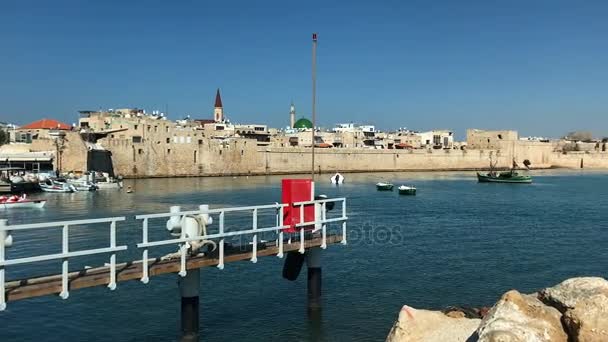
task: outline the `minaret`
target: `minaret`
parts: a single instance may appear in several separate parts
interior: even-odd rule
[[[296,113],[295,106],[292,101],[290,108],[290,127],[293,128],[294,128],[295,122]]]
[[[218,87],[215,100],[214,117],[214,121],[217,122],[223,122],[224,120],[223,107],[219,88]]]

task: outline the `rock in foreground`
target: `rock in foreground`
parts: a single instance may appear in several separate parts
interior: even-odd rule
[[[400,312],[398,321],[394,325],[387,339],[387,342],[399,342],[403,341],[414,342],[456,342],[475,341],[475,338],[471,339],[481,320],[479,319],[457,318],[449,317],[442,313],[437,311],[419,310],[405,305]]]
[[[514,290],[506,292],[486,315],[482,314],[484,320],[467,318],[480,311],[460,311],[448,310],[447,315],[438,311],[419,310],[404,305],[387,339],[388,342],[439,342],[543,342],[547,341],[564,342],[608,342],[608,281],[602,278],[592,277],[582,277],[569,279],[553,287],[544,289],[537,294],[526,295]]]
[[[496,303],[481,323],[477,331],[479,338],[478,342],[508,342],[512,341],[547,342],[551,341],[558,342],[566,342],[568,338],[562,327],[560,320],[561,316],[560,312],[556,309],[545,305],[534,296],[528,295],[523,295],[515,290],[511,290],[503,295],[501,299]]]

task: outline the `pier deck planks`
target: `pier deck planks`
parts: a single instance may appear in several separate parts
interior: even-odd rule
[[[62,289],[62,281],[61,274],[6,282],[6,302],[60,293]],[[69,273],[69,290],[73,290],[98,286],[106,286],[110,281],[110,266],[83,270]],[[142,276],[142,260],[132,262],[116,264],[116,283],[130,280],[139,280]],[[158,258],[148,260],[149,272],[149,277],[164,274],[180,272],[180,259],[162,260]],[[187,259],[186,269],[196,269],[218,265],[219,259],[203,256],[198,256]],[[249,251],[241,253],[231,254],[225,253],[224,264],[250,259],[253,254]],[[257,257],[277,255],[278,247],[273,243],[257,251]],[[305,241],[305,248],[317,247],[321,245],[322,240],[319,236]],[[284,252],[294,251],[300,248],[299,240],[291,243],[284,243],[283,248]],[[341,241],[341,235],[327,235],[326,244],[334,244]]]

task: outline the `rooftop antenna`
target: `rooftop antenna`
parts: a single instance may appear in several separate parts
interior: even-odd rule
[[[317,33],[313,33],[312,36],[312,147],[311,145],[312,151],[312,165],[311,176],[314,181],[315,169],[315,156],[314,152],[315,144],[315,135],[316,113],[316,57],[317,37]]]

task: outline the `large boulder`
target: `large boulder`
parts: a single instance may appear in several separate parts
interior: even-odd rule
[[[561,314],[557,309],[545,305],[533,295],[523,295],[515,290],[511,290],[503,295],[482,321],[477,331],[480,342],[542,342],[546,341],[559,342],[564,342],[568,341],[568,337],[564,331],[560,322]]]
[[[589,298],[593,296],[602,295],[608,297],[608,281],[599,277],[580,277],[576,278],[570,278],[555,286],[542,290],[539,294],[539,298],[548,304],[554,306],[563,312],[569,309],[575,308],[578,302]]]
[[[572,341],[577,342],[599,342],[608,341],[608,281],[602,278],[594,277],[582,277],[580,278],[571,278],[553,287],[544,290],[538,295],[542,300],[558,308],[564,313],[562,321],[568,331]]]
[[[402,307],[397,321],[394,325],[389,334],[386,341],[391,342],[463,342],[476,340],[475,331],[481,321],[480,319],[457,318],[449,317],[441,312],[415,309],[406,305]]]

